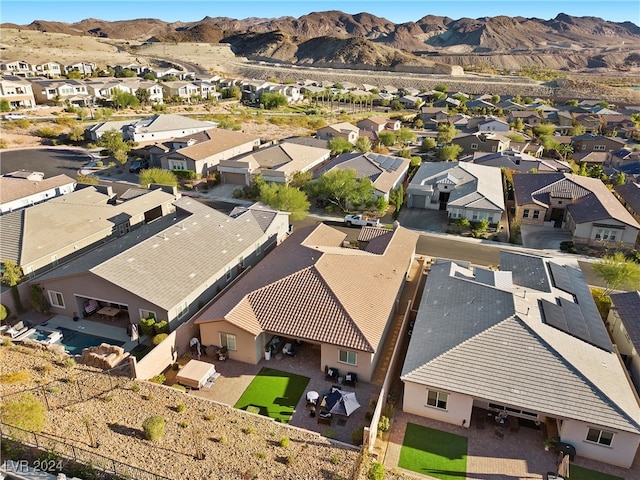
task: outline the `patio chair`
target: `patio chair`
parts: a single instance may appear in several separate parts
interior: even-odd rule
[[[339,371],[337,368],[325,366],[325,380],[335,382],[337,382],[339,375]]]
[[[326,411],[321,411],[317,416],[317,422],[318,424],[322,424],[331,425],[332,414],[330,412]]]
[[[354,388],[357,386],[358,378],[357,374],[353,372],[349,372],[345,375],[344,380],[344,384],[350,386]]]
[[[19,336],[27,331],[29,327],[25,325],[23,321],[20,321],[14,325],[10,327],[6,330],[6,334],[10,336],[13,339]]]

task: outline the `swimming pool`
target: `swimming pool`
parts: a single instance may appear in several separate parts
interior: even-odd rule
[[[111,345],[122,346],[125,342],[120,341],[104,337],[89,334],[62,327],[58,327],[54,330],[41,327],[36,327],[22,338],[27,338],[48,343],[58,343],[64,346],[69,354],[74,355],[81,355],[84,348],[97,346],[103,343],[107,343]],[[57,333],[61,335],[54,335]]]

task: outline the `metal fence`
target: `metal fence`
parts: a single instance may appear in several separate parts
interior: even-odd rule
[[[105,394],[130,382],[131,375],[129,363],[103,372],[89,372],[85,374],[70,373],[67,377],[55,380],[32,389],[2,395],[4,401],[21,396],[26,393],[32,394],[49,410],[64,408]]]
[[[0,423],[0,435],[3,441],[4,458],[16,460],[34,460],[46,454],[47,462],[55,471],[50,473],[69,473],[74,474],[79,471],[90,472],[90,477],[102,480],[117,479],[158,480],[169,480],[167,477],[144,470],[65,442],[60,439],[43,434],[35,433],[2,423]],[[7,443],[15,442],[25,448],[11,448]]]

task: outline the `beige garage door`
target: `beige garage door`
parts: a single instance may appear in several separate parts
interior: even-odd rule
[[[229,184],[247,185],[246,184],[245,178],[245,174],[235,173],[225,173],[227,172],[223,173],[223,182]]]

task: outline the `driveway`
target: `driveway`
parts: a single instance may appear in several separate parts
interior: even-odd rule
[[[529,248],[559,250],[560,244],[563,241],[571,240],[572,236],[571,233],[560,228],[534,226],[532,225],[521,225],[521,234],[523,246]]]
[[[415,208],[405,208],[400,211],[399,221],[402,226],[412,229],[427,231],[433,231],[442,233],[446,231],[449,226],[448,223],[448,215],[446,211],[434,210]]]

